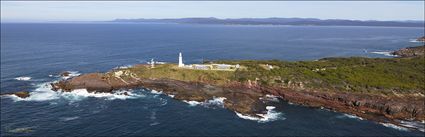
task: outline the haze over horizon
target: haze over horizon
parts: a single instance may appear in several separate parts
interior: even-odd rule
[[[221,19],[234,18],[306,18],[329,19],[360,20],[399,21],[406,21],[410,20],[419,21],[424,21],[424,1],[376,1],[372,2],[352,1],[345,2],[337,1],[303,1],[299,2],[291,1],[268,1],[264,2],[252,1],[202,1],[198,2],[192,1],[177,1],[173,2],[157,1],[125,1],[121,2],[113,1],[81,1],[77,2],[73,1],[1,1],[1,22],[50,22],[73,21],[108,21],[118,19],[140,19],[138,18],[153,19],[188,18],[196,17],[205,18],[212,17]]]

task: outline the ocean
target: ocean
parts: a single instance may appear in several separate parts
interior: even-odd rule
[[[77,136],[134,136],[151,135],[168,136],[172,135],[189,136],[281,136],[292,135],[313,136],[317,135],[328,136],[350,135],[355,136],[423,136],[424,132],[411,130],[393,125],[364,120],[354,116],[318,108],[311,108],[300,106],[278,99],[272,104],[275,108],[267,115],[269,119],[257,120],[244,117],[224,108],[219,100],[199,104],[182,102],[156,91],[142,88],[134,89],[130,96],[111,94],[90,94],[83,91],[72,93],[57,93],[50,90],[49,83],[63,79],[59,74],[65,71],[71,71],[73,76],[93,72],[105,72],[116,67],[145,63],[153,58],[158,61],[177,63],[178,52],[183,52],[184,63],[199,63],[205,60],[231,60],[250,59],[263,60],[274,59],[291,61],[304,60],[314,60],[326,57],[343,57],[356,56],[389,58],[388,52],[400,48],[421,45],[413,40],[424,35],[424,28],[378,27],[319,26],[215,25],[161,24],[138,24],[124,23],[120,24],[104,23],[53,23],[25,24],[1,23],[1,93],[20,91],[31,91],[32,97],[25,99],[1,97],[1,135],[28,135]]]

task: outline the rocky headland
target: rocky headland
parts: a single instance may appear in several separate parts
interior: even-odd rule
[[[391,54],[401,57],[410,57],[423,56],[425,52],[425,45],[423,46],[413,47],[409,47],[398,50],[391,53]],[[424,42],[425,42],[425,37],[421,38],[419,38],[418,41],[421,40]]]
[[[350,58],[327,58],[314,61],[287,62],[278,60],[262,61],[217,61],[213,63],[240,64],[241,68],[235,71],[196,70],[180,68],[175,64],[163,64],[153,67],[145,64],[135,65],[129,68],[114,69],[105,73],[89,73],[51,84],[53,90],[60,92],[71,92],[76,89],[86,89],[90,92],[106,92],[111,93],[120,89],[145,88],[161,91],[177,100],[203,102],[220,97],[224,98],[224,107],[238,113],[255,117],[259,117],[263,114],[267,113],[266,104],[263,99],[272,95],[293,103],[311,107],[321,107],[340,112],[352,114],[370,120],[381,122],[389,122],[400,126],[400,120],[407,121],[425,121],[425,77],[424,46],[403,49],[393,52],[400,57],[387,59],[354,57]],[[22,93],[18,92],[13,94],[19,97],[29,97],[28,92]]]

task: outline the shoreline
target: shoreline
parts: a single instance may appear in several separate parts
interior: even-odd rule
[[[266,83],[256,76],[251,79],[251,73],[261,69],[265,73],[270,73],[274,70],[264,70],[262,63],[268,61],[246,61],[249,63],[243,62],[244,68],[253,68],[257,67],[257,70],[250,72],[247,70],[238,70],[234,72],[201,70],[179,69],[176,64],[167,64],[159,65],[155,68],[150,68],[149,64],[140,64],[129,67],[121,68],[116,68],[104,73],[89,73],[78,76],[70,77],[70,72],[61,75],[68,78],[51,84],[53,90],[61,92],[72,92],[79,89],[85,89],[90,93],[114,93],[115,90],[138,88],[147,88],[164,94],[178,100],[191,103],[205,102],[219,98],[225,108],[243,116],[248,116],[260,119],[265,118],[264,115],[270,113],[266,103],[260,98],[266,98],[269,96],[274,96],[279,97],[288,102],[308,107],[317,108],[323,108],[338,112],[349,114],[368,120],[375,121],[381,123],[389,123],[406,128],[412,129],[413,128],[405,125],[400,121],[413,121],[422,122],[425,120],[424,99],[423,90],[419,89],[382,89],[373,87],[366,92],[354,92],[356,88],[351,91],[343,91],[328,85],[324,87],[312,87],[312,81],[295,79],[289,80],[268,77],[264,80],[271,80],[272,84]],[[421,48],[405,48],[392,54],[400,54],[403,58],[382,59],[372,58],[338,58],[322,59],[312,63],[336,63],[335,60],[342,60],[342,62],[362,60],[360,61],[370,61],[373,65],[381,63],[406,62],[414,62],[423,59],[423,54],[417,57],[419,52],[415,51]],[[322,71],[338,69],[331,67],[325,67],[312,70],[303,68],[306,66],[301,66],[302,70],[315,75],[323,73]],[[273,64],[277,70],[285,66],[290,69],[294,69],[298,66],[289,66],[294,64],[284,62],[277,62],[277,64]],[[14,93],[7,93],[1,95],[14,95],[22,98],[26,98],[30,96],[29,92],[18,92]],[[354,65],[348,64],[348,66],[357,69],[360,65]],[[248,74],[249,77],[240,77]],[[391,91],[391,94],[382,94]],[[130,93],[124,92],[123,95],[127,95]],[[238,61],[233,61],[233,63],[238,63]],[[284,63],[279,66],[278,63]],[[238,80],[236,76],[240,76]],[[272,61],[269,63],[276,63]]]

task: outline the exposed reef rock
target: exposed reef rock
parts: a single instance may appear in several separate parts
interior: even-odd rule
[[[425,52],[425,45],[423,46],[413,47],[409,47],[405,48],[392,52],[393,55],[396,55],[400,57],[410,57],[423,56]]]
[[[14,95],[21,98],[26,98],[30,96],[29,92],[25,91],[21,91],[17,92],[9,93],[4,93],[0,94],[1,96],[6,95]]]
[[[74,89],[86,89],[90,92],[112,92],[113,89],[128,88],[139,85],[138,80],[134,78],[128,78],[125,80],[119,76],[113,75],[111,75],[111,73],[102,74],[104,73],[91,73],[83,75],[64,81],[61,81],[57,83],[52,84],[52,89],[56,91],[61,88],[64,91],[68,92]],[[111,72],[115,74],[117,72]]]
[[[71,73],[67,71],[65,71],[61,73],[60,76],[68,77]]]

